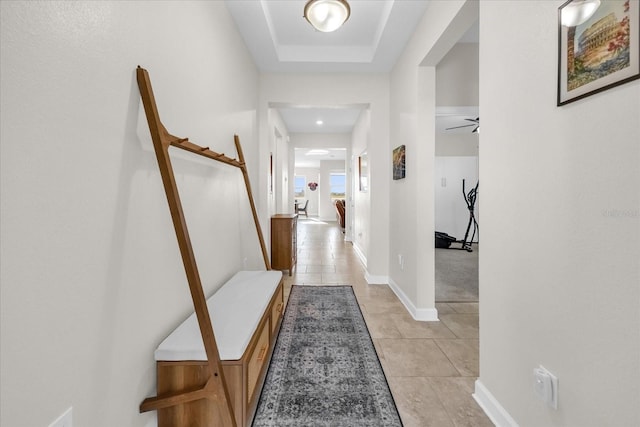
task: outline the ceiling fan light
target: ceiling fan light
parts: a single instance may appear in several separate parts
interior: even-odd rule
[[[306,4],[304,10],[304,17],[316,30],[323,32],[331,32],[336,30],[342,26],[350,16],[350,7],[346,0],[309,0]]]

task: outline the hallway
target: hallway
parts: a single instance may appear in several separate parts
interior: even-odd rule
[[[350,242],[345,242],[343,234],[335,222],[324,222],[314,218],[298,218],[298,264],[291,277],[285,272],[285,297],[293,284],[306,285],[352,285],[358,300],[405,427],[446,426],[489,426],[493,425],[476,403],[471,395],[478,372],[478,303],[450,303],[436,304],[441,322],[416,322],[387,285],[368,285],[364,278],[364,269]]]

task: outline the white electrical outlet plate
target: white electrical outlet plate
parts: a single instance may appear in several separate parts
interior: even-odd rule
[[[538,367],[533,370],[534,382],[534,390],[536,395],[549,406],[557,410],[558,402],[558,378],[542,366]]]
[[[50,427],[72,427],[72,407],[70,407],[59,417],[48,426]]]

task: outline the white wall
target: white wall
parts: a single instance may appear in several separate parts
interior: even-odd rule
[[[467,157],[469,156],[478,157],[479,153],[479,133],[467,133],[437,133],[435,137],[436,141],[435,148],[435,156],[460,156]]]
[[[306,188],[306,195],[310,202],[308,209],[309,214],[318,215],[324,220],[336,220],[331,211],[336,211],[325,198],[330,197],[329,176],[324,176],[321,173],[322,165],[320,160],[310,163],[315,163],[318,167],[306,167],[298,165],[295,168],[297,175],[304,175],[313,176],[313,179],[308,178],[306,182],[314,181],[320,184],[317,190],[313,192]],[[339,133],[292,133],[290,143],[292,151],[298,148],[321,148],[325,149],[332,148],[344,148],[345,152],[345,156],[349,156],[351,151],[350,142],[351,134]],[[339,170],[345,172],[345,161],[340,161],[340,165],[334,165],[332,171]]]
[[[482,187],[482,253],[480,259],[480,382],[520,426],[640,426],[640,262],[640,85],[640,79],[561,107],[556,107],[557,43],[557,9],[564,1],[499,1],[480,2],[480,94],[482,118],[480,149],[480,180]],[[536,399],[532,390],[532,370],[541,363],[559,378],[559,408],[554,411]],[[475,389],[482,396],[481,386]]]
[[[435,304],[434,241],[434,180],[436,89],[436,65],[477,19],[477,1],[430,2],[425,14],[391,74],[391,88],[390,143],[387,149],[387,160],[390,164],[392,149],[401,144],[406,144],[406,179],[390,182],[390,219],[389,280],[391,286],[415,318],[423,320],[438,320]],[[399,266],[398,255],[404,256],[404,267]]]
[[[305,201],[309,199],[309,203],[307,206],[307,214],[310,215],[317,216],[319,211],[318,207],[319,205],[319,192],[317,188],[316,191],[311,191],[307,184],[304,189],[305,191],[305,197],[295,197],[304,206]],[[310,182],[315,182],[319,183],[319,188],[322,183],[320,181],[320,168],[295,168],[295,176],[304,176],[306,184]],[[292,211],[293,213],[293,206]]]
[[[479,84],[478,75],[479,51],[477,43],[456,43],[451,49],[438,63],[436,67],[436,73],[437,77],[436,86],[436,97],[438,106],[479,106]]]
[[[316,177],[312,179],[308,177],[307,182],[310,180],[320,183],[318,189],[313,192],[306,188],[306,193],[307,197],[310,201],[309,208],[309,214],[316,215],[321,219],[327,221],[335,221],[336,219],[334,206],[330,199],[330,172],[341,172],[346,173],[346,160],[332,161],[323,161],[310,159],[309,164],[318,164],[313,168],[297,165],[295,169],[297,175],[301,175],[310,174]],[[291,135],[291,144],[294,149],[303,148],[307,149],[318,148],[326,149],[333,148],[344,148],[345,158],[349,158],[351,151],[351,135],[346,133],[295,133]],[[350,188],[347,188],[347,197],[350,192]],[[310,171],[303,173],[298,171]]]
[[[368,229],[370,221],[370,203],[369,190],[364,191],[360,191],[359,182],[358,157],[367,152],[370,138],[370,111],[367,109],[362,112],[355,125],[352,134],[352,153],[350,167],[352,173],[353,181],[351,186],[352,190],[352,197],[349,197],[350,203],[346,203],[346,234],[353,242],[354,247],[366,266],[367,263],[367,256],[369,248]]]
[[[473,126],[462,130],[438,132],[436,136],[434,172],[435,184],[435,230],[445,232],[459,240],[464,239],[469,223],[469,211],[462,194],[462,180],[465,179],[465,195],[475,186],[478,180],[478,149],[479,133],[472,133]],[[456,43],[436,66],[436,106],[459,107],[478,106],[479,82],[479,47],[477,43]],[[477,200],[474,210],[475,218],[479,221],[479,200]],[[478,242],[478,234],[475,235],[474,242]],[[473,233],[470,229],[469,240]]]
[[[260,125],[261,147],[267,131],[262,126],[261,118],[266,116],[269,103],[328,106],[341,105],[351,106],[356,105],[369,105],[371,118],[370,143],[369,156],[371,163],[371,175],[370,196],[372,205],[381,207],[371,213],[369,226],[365,232],[369,234],[371,250],[367,257],[368,262],[367,273],[369,277],[382,278],[386,282],[388,275],[389,219],[389,177],[391,173],[390,156],[388,151],[389,125],[389,82],[387,74],[342,74],[320,73],[318,74],[261,74],[260,79],[259,121]]]
[[[320,181],[321,185],[318,189],[318,214],[320,219],[324,221],[337,221],[337,212],[334,203],[331,198],[330,177],[331,173],[345,173],[345,161],[339,160],[322,160],[320,167]]]
[[[280,213],[291,213],[293,210],[293,200],[291,196],[289,188],[292,184],[289,174],[290,153],[289,134],[285,124],[277,109],[269,109],[268,113],[269,145],[269,154],[273,163],[268,166],[273,167],[273,171],[267,171],[267,174],[272,173],[271,177],[274,181],[271,188],[264,189],[260,186],[260,190],[265,190],[265,194],[269,194],[269,215]],[[267,184],[269,184],[269,178],[267,178]]]
[[[1,10],[1,192],[1,395],[0,424],[4,426],[46,426],[71,405],[76,426],[155,426],[155,413],[138,414],[138,406],[144,398],[155,394],[154,347],[193,310],[137,86],[134,68],[139,64],[149,70],[162,120],[170,132],[234,157],[233,133],[240,134],[253,183],[257,176],[256,112],[258,87],[258,74],[222,2],[0,2]],[[173,162],[207,295],[242,266],[246,256],[248,268],[263,268],[240,171],[221,164],[212,166],[183,155]]]
[[[463,194],[468,195],[478,182],[478,158],[471,156],[436,156],[434,164],[435,196],[435,231],[444,232],[454,237],[458,240],[464,240],[468,227],[469,229],[468,241],[478,242],[479,233],[473,234],[473,224],[469,227],[470,218],[468,207]],[[480,223],[479,204],[479,197],[480,189],[478,186],[478,194],[474,207],[474,216],[477,222]]]
[[[295,148],[341,148],[350,149],[350,141],[351,135],[347,133],[291,133],[291,145]]]
[[[434,170],[435,192],[435,229],[455,237],[459,240],[463,240],[469,223],[469,211],[462,194],[462,180],[465,179],[465,194],[475,186],[478,180],[478,133],[471,132],[474,127],[468,127],[463,130],[437,132],[436,137]],[[436,105],[451,107],[478,106],[478,43],[456,43],[436,66]],[[477,220],[479,218],[478,205],[474,209]],[[474,241],[478,239],[477,234]]]
[[[446,55],[436,65],[436,106],[441,107],[468,107],[479,106],[479,48],[477,43],[456,43]],[[450,132],[440,132],[436,134],[435,156],[478,156],[478,141],[479,133],[471,133],[473,127],[469,127],[467,132],[454,131]]]

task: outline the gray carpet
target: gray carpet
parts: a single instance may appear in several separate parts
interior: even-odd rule
[[[454,243],[450,246],[455,249],[447,249],[435,248],[435,280],[436,302],[478,302],[478,266],[479,246],[475,244],[472,245],[473,252],[468,252],[465,250],[458,250],[457,248],[461,247],[461,243]]]
[[[291,292],[280,332],[253,422],[254,427],[288,426],[365,427],[383,426],[387,427],[402,426],[401,421],[354,293],[350,286],[293,286]]]

